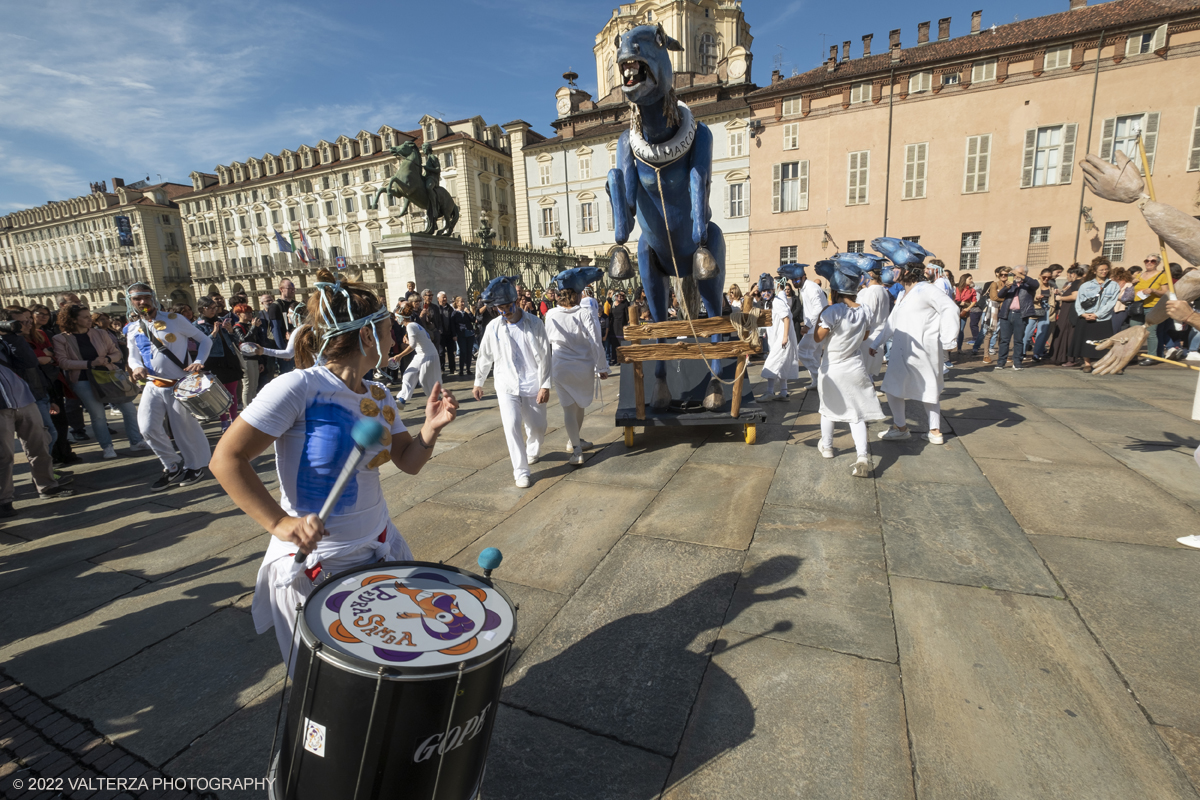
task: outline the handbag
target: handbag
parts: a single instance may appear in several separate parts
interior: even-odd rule
[[[1080,301],[1079,305],[1082,310],[1086,312],[1089,312],[1096,307],[1099,301],[1099,296],[1098,295]]]
[[[88,379],[98,399],[112,403],[120,403],[133,399],[137,394],[137,388],[123,369],[112,370],[101,368],[88,369]]]
[[[1144,322],[1146,316],[1145,312],[1144,301],[1139,300],[1135,300],[1126,306],[1128,319],[1140,322]]]

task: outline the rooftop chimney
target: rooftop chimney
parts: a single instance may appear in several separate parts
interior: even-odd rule
[[[972,12],[971,18],[971,34],[980,34],[982,10]]]
[[[834,46],[830,46],[829,61],[831,63],[836,64],[838,61],[837,45],[832,45]]]
[[[950,39],[950,28],[951,18],[947,17],[939,20],[938,41],[945,41]]]
[[[851,41],[848,40],[843,42],[842,55],[842,61],[844,62],[849,61],[851,57],[850,52]]]
[[[918,24],[918,37],[917,44],[920,45],[927,44],[929,40],[930,22],[926,21]]]
[[[781,78],[780,70],[773,70],[771,76],[771,85],[779,82]]]
[[[890,49],[897,49],[901,47],[900,39],[901,29],[896,29],[889,32],[889,45]]]
[[[1087,0],[1070,0],[1070,4],[1069,6],[1071,10],[1075,10],[1085,8],[1087,7]]]
[[[865,58],[871,56],[871,42],[874,34],[867,34],[862,37],[863,47],[863,57]]]
[[[115,177],[111,179],[114,192],[118,188],[123,188],[125,185],[124,179]]]

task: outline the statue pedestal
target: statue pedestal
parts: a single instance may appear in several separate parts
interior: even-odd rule
[[[409,280],[414,282],[418,293],[430,288],[435,294],[444,290],[450,298],[466,294],[466,247],[459,238],[416,234],[394,234],[383,237],[377,246],[384,260],[384,277],[387,289],[387,301],[392,308],[404,297]]]

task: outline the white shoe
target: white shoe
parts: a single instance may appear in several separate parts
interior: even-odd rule
[[[119,457],[115,450],[111,445],[103,449],[102,454],[103,459],[115,459]]]
[[[589,449],[593,447],[593,443],[580,439],[580,449],[585,450]],[[563,451],[569,454],[574,452],[575,448],[568,442]]]
[[[573,452],[568,461],[569,464],[575,466],[579,466],[584,464],[584,460],[582,451],[577,450]]]
[[[872,466],[869,458],[862,458],[860,457],[853,466],[851,474],[855,477],[867,478],[871,476]]]
[[[933,444],[939,445],[944,444],[944,438],[941,432],[936,433],[931,431],[923,435],[924,438]]]
[[[1195,548],[1200,548],[1200,535],[1191,535],[1177,538],[1177,541],[1182,544]]]
[[[527,460],[530,465],[538,463],[540,459],[540,454],[533,454],[527,456]]]
[[[135,453],[148,452],[152,452],[152,448],[147,441],[143,441],[130,447],[128,451]]]
[[[831,445],[819,440],[817,444],[817,449],[824,458],[831,459],[835,457],[835,453]]]
[[[879,439],[884,440],[899,441],[911,439],[911,432],[907,430],[901,430],[894,426],[890,426],[887,431],[881,432],[878,436]]]
[[[523,488],[521,489],[529,488],[531,484],[530,477],[527,475],[523,475],[515,479],[515,484],[517,488]]]

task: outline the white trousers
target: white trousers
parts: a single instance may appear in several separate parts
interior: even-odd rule
[[[174,470],[181,462],[186,469],[200,469],[208,466],[211,454],[208,440],[199,422],[175,400],[171,388],[162,388],[150,383],[144,389],[138,411],[138,423],[144,437],[167,470]],[[179,449],[177,454],[164,424],[168,419],[175,442]]]
[[[893,417],[893,424],[897,427],[903,427],[907,425],[906,408],[906,400],[891,394],[887,394],[888,404]],[[925,403],[913,400],[919,405],[924,407],[928,415],[928,430],[940,430],[940,403]]]
[[[768,378],[766,383],[768,394],[777,394],[786,397],[788,394],[787,379],[781,377],[777,378]]]
[[[585,408],[565,400],[564,394],[559,394],[560,403],[564,413],[564,425],[570,445],[575,452],[581,452],[581,443],[580,432],[585,416]]]
[[[866,421],[848,422],[858,458],[863,459],[869,458],[868,434]],[[823,415],[821,415],[821,442],[828,446],[832,446],[832,440],[836,421]]]
[[[530,475],[528,458],[539,456],[547,427],[547,405],[536,403],[536,396],[527,396],[498,393],[498,402],[513,469],[514,479]]]
[[[402,401],[406,403],[411,399],[418,384],[425,390],[427,397],[431,393],[433,386],[441,380],[442,376],[441,369],[436,356],[430,357],[415,357],[405,370],[402,379],[402,386],[399,394]]]

